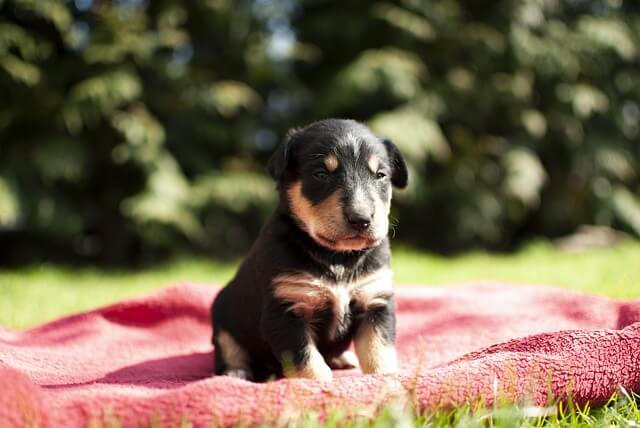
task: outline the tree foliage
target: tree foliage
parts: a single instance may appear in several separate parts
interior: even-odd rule
[[[380,133],[393,139],[406,155],[412,172],[411,189],[396,197],[397,236],[422,247],[449,251],[471,247],[508,248],[533,235],[552,236],[568,232],[583,223],[609,224],[640,235],[640,4],[621,0],[521,0],[486,3],[469,0],[423,1],[414,0],[370,1],[158,0],[0,0],[0,236],[4,261],[48,257],[128,264],[191,249],[224,256],[245,250],[274,203],[275,192],[262,167],[266,158],[287,128],[325,117],[352,117],[366,122]]]

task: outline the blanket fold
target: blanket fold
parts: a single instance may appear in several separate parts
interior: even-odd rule
[[[397,287],[397,345],[402,373],[395,376],[364,376],[356,370],[334,372],[334,381],[325,383],[307,380],[281,380],[260,384],[222,376],[212,376],[213,359],[208,309],[217,289],[209,286],[182,285],[92,311],[70,316],[21,332],[0,327],[0,426],[83,427],[90,424],[132,426],[177,425],[186,420],[197,426],[287,422],[301,411],[313,411],[322,415],[336,408],[355,410],[376,408],[392,400],[411,400],[422,409],[455,406],[480,400],[488,404],[500,401],[545,405],[552,400],[570,398],[579,404],[601,405],[620,387],[640,393],[640,300],[623,302],[545,287],[518,287],[484,282],[443,289]]]

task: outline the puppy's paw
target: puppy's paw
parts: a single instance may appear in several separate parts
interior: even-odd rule
[[[304,366],[292,373],[288,375],[288,377],[299,378],[304,378],[322,381],[330,381],[334,378],[330,367],[322,360],[322,364],[308,364]]]
[[[398,369],[397,360],[395,354],[391,357],[387,357],[387,359],[379,364],[373,371],[373,373],[382,374],[394,374],[398,373]]]
[[[308,357],[306,361],[295,369],[285,373],[287,377],[294,378],[304,378],[323,381],[330,381],[333,377],[331,369],[327,364],[321,354],[314,348],[310,348],[308,352]]]
[[[330,381],[334,378],[330,367],[324,363],[320,366],[314,367],[312,371],[310,372],[308,377],[315,380],[324,381]]]
[[[394,374],[398,372],[397,354],[393,346],[387,345],[385,346],[374,346],[368,349],[364,352],[361,350],[358,354],[359,360],[363,373],[368,374]]]
[[[250,380],[251,379],[251,375],[248,371],[241,369],[230,369],[232,370],[227,370],[224,374],[224,375],[237,378],[240,379],[246,380]]]
[[[397,354],[393,347],[386,347],[381,349],[380,349],[375,357],[374,362],[370,367],[370,373],[379,374],[394,374],[398,372]]]
[[[358,359],[354,353],[350,351],[346,351],[339,356],[329,359],[327,362],[330,367],[335,370],[343,370],[357,368],[359,367]]]

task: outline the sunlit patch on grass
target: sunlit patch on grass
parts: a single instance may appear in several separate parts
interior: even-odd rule
[[[640,298],[640,241],[628,241],[611,248],[588,250],[578,254],[562,252],[546,241],[537,241],[512,254],[495,254],[477,251],[453,257],[439,256],[400,246],[394,247],[393,254],[394,282],[398,284],[441,286],[464,282],[491,280],[520,284],[544,284],[618,298]],[[237,263],[222,263],[203,258],[177,260],[163,265],[136,271],[118,271],[95,268],[71,268],[45,264],[23,268],[0,271],[0,326],[24,328],[67,314],[109,304],[124,298],[152,291],[172,284],[188,283],[224,284],[233,276]]]

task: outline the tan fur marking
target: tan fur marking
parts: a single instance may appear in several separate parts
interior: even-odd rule
[[[374,154],[373,156],[372,154],[368,161],[368,166],[371,171],[375,174],[377,173],[379,168],[380,160],[378,156]]]
[[[274,292],[274,296],[281,300],[292,303],[290,310],[308,321],[312,320],[315,313],[331,305],[334,298],[334,294],[330,287],[325,286],[320,280],[308,274],[302,273],[287,273],[276,276],[273,281]]]
[[[332,380],[332,374],[331,370],[318,350],[310,340],[310,343],[307,347],[306,351],[307,355],[307,360],[303,366],[288,371],[284,374],[290,378],[305,378],[324,381],[328,381]]]
[[[393,345],[386,342],[376,327],[369,323],[365,323],[360,328],[357,333],[354,341],[356,354],[358,358],[362,372],[366,374],[397,373],[397,357],[395,349]]]
[[[273,281],[273,291],[276,298],[292,304],[288,309],[308,322],[314,321],[315,316],[325,309],[332,309],[335,318],[329,328],[329,337],[334,337],[341,321],[343,320],[349,305],[350,295],[347,287],[323,282],[319,279],[305,273],[287,273],[276,276]]]
[[[249,357],[247,353],[235,340],[227,331],[222,330],[217,335],[217,344],[220,348],[221,354],[226,366],[225,374],[232,375],[238,377],[250,377],[250,370]],[[244,376],[242,374],[244,371]]]
[[[336,223],[332,224],[328,222],[334,222],[338,220],[342,222],[343,213],[341,207],[342,191],[337,190],[315,207],[314,207],[318,220],[324,223],[321,225],[325,228],[333,227]]]
[[[291,186],[288,191],[288,195],[293,213],[298,219],[307,232],[314,237],[319,230],[324,229],[328,229],[327,234],[331,233],[331,228],[339,225],[342,220],[342,214],[340,206],[341,191],[336,191],[319,204],[314,206],[302,193],[302,182],[298,181]]]
[[[332,308],[334,315],[334,321],[330,327],[329,336],[334,336],[351,299],[355,299],[365,311],[387,306],[389,297],[393,294],[392,283],[392,273],[390,269],[384,268],[349,283],[333,284],[322,280],[306,273],[286,273],[276,276],[273,281],[274,297],[291,303],[290,310],[299,315],[309,322],[322,310]],[[355,345],[357,357],[364,373],[391,373],[397,370],[397,359],[394,346],[387,343],[373,324],[365,323],[360,328],[355,337]],[[326,376],[327,364],[314,346],[310,345],[307,351],[309,358],[304,367],[296,369],[295,373],[286,375],[292,377],[302,377],[325,380],[331,378]],[[313,331],[309,330],[311,344]]]
[[[301,226],[310,234],[312,234],[312,227],[314,219],[314,210],[311,204],[302,194],[302,181],[297,181],[289,188],[287,192],[290,204],[291,210],[300,223]]]
[[[365,239],[338,240],[337,238],[344,236],[344,231],[348,230],[342,210],[341,205],[342,191],[338,190],[332,194],[320,203],[314,206],[302,193],[302,181],[297,181],[290,186],[287,192],[291,210],[301,227],[317,242],[324,246],[337,251],[347,251],[363,249],[372,244]]]
[[[392,272],[389,268],[384,268],[364,277],[349,285],[352,295],[357,302],[362,306],[365,311],[373,309],[377,307],[383,307],[387,305],[388,299],[393,293],[392,280]]]
[[[336,171],[339,165],[339,162],[336,156],[332,154],[331,154],[326,157],[325,156],[324,162],[325,166],[329,172],[333,172]]]

